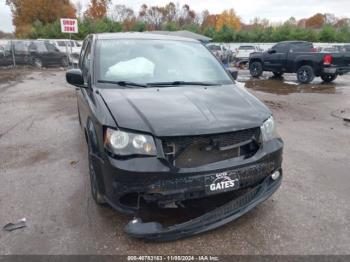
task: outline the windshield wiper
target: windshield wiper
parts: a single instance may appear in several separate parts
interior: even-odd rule
[[[189,85],[208,86],[210,86],[221,85],[217,83],[204,82],[194,81],[173,81],[171,82],[159,82],[147,83],[148,86],[160,86],[158,87],[165,86],[172,86]]]
[[[148,86],[145,84],[137,83],[129,81],[117,81],[101,80],[96,81],[99,83],[103,83],[116,84],[120,86],[127,86],[142,87],[146,88]]]

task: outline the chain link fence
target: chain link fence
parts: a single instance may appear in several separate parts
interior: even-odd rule
[[[0,67],[6,67],[29,66],[38,68],[47,67],[76,67],[79,59],[80,49],[81,45],[77,41],[61,39],[62,40],[16,40],[0,41]]]

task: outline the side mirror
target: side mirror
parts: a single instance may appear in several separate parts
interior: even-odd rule
[[[234,69],[230,68],[231,69],[226,69],[229,74],[231,75],[234,80],[237,80],[238,75],[238,71]]]
[[[80,69],[71,69],[66,72],[66,81],[70,84],[79,87],[84,87],[84,81],[82,73]]]
[[[276,50],[272,49],[269,49],[267,52],[270,54],[276,53]]]

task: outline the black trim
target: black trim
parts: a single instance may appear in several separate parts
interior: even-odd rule
[[[245,194],[212,211],[201,216],[186,222],[168,227],[163,227],[160,223],[154,222],[143,223],[140,219],[135,219],[129,222],[125,227],[125,232],[131,236],[137,238],[141,238],[154,241],[169,241],[197,234],[214,229],[230,222],[238,218],[252,209],[260,203],[264,201],[272,195],[279,187],[283,178],[280,176],[278,180],[274,181],[269,176],[260,184]]]

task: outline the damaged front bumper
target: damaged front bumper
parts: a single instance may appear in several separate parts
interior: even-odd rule
[[[108,157],[105,161],[97,158],[92,158],[96,165],[96,171],[103,174],[105,189],[104,195],[107,202],[115,209],[144,219],[145,223],[139,218],[134,219],[125,226],[126,233],[135,238],[142,238],[155,241],[169,241],[201,233],[218,227],[234,220],[247,212],[272,195],[280,185],[282,176],[272,178],[277,171],[282,175],[282,162],[283,140],[276,138],[265,143],[252,157],[237,161],[232,159],[194,168],[184,168],[177,170],[171,170],[168,165],[155,158],[133,158],[122,160]],[[142,203],[148,208],[149,204],[158,206],[160,209],[170,207],[173,203],[179,207],[189,208],[188,204],[192,205],[195,209],[202,205],[204,208],[199,216],[188,215],[184,209],[186,222],[175,222],[172,226],[167,224],[182,217],[174,217],[161,223],[153,221],[162,221],[152,217],[158,213],[150,212],[151,217],[147,219],[142,214]],[[239,179],[238,187],[231,188],[227,191],[221,189],[213,192],[207,191],[213,183],[213,177],[223,173],[232,180]],[[221,201],[208,208],[204,201],[216,202],[216,196],[221,197]],[[226,191],[229,195],[224,195]]]
[[[258,185],[239,197],[234,199],[227,203],[203,215],[188,221],[178,224],[172,226],[166,227],[157,222],[151,222],[143,223],[141,219],[137,218],[128,223],[125,228],[126,233],[135,238],[141,238],[154,241],[169,241],[197,234],[214,229],[232,221],[243,215],[268,198],[278,189],[281,183],[282,177],[281,175],[276,179],[274,179],[270,176],[266,177],[263,182]]]
[[[177,170],[172,170],[158,159],[146,158],[133,158],[126,160],[121,160],[109,158],[102,162],[95,158],[96,171],[103,174],[105,189],[104,195],[107,202],[114,208],[124,213],[134,214],[140,210],[137,204],[137,195],[141,196],[143,201],[157,203],[161,206],[167,205],[167,203],[178,202],[190,199],[199,199],[224,192],[219,190],[215,192],[208,193],[208,186],[216,175],[225,172],[233,180],[239,177],[239,189],[251,188],[257,186],[267,177],[277,170],[281,169],[283,142],[279,139],[273,139],[262,146],[254,156],[250,158],[238,161],[232,160],[223,161],[196,168],[185,168]]]

